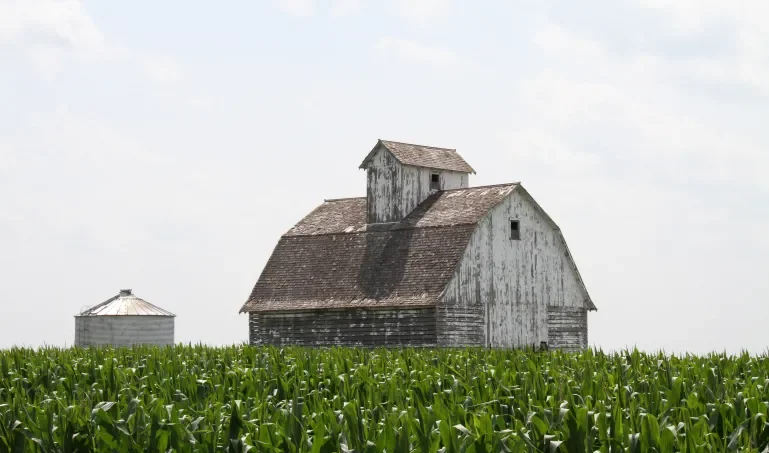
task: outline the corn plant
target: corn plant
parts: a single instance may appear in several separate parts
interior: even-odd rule
[[[425,349],[289,348],[237,346],[218,348],[195,345],[169,347],[25,349],[0,350],[0,452],[350,452],[443,453],[520,452],[769,452],[769,358],[765,356],[712,354],[707,356],[652,354],[630,351],[609,354],[592,350],[578,353],[472,349]]]

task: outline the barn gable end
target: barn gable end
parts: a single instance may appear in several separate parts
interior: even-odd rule
[[[437,309],[439,332],[438,343],[447,346],[466,344],[495,347],[518,347],[546,343],[551,347],[574,349],[587,346],[587,324],[579,322],[586,318],[586,310],[595,309],[577,272],[559,229],[521,186],[517,186],[479,222]],[[512,221],[517,223],[517,235],[513,234]],[[549,335],[548,329],[551,325],[555,327],[553,335]]]

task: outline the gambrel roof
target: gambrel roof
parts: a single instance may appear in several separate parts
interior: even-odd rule
[[[463,159],[455,149],[442,148],[383,140],[380,139],[371,151],[360,165],[361,169],[366,168],[367,164],[379,150],[381,146],[388,150],[401,164],[406,165],[461,172],[468,173],[475,173],[474,169]]]
[[[241,312],[257,312],[330,308],[352,308],[415,307],[434,306],[449,283],[479,221],[514,191],[519,191],[531,198],[518,183],[440,191],[431,195],[400,222],[389,224],[366,224],[366,198],[327,200],[282,236]],[[587,308],[596,309],[588,295]],[[550,218],[544,216],[560,232]]]

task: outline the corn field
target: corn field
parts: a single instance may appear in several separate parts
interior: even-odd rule
[[[768,451],[769,357],[747,355],[672,356],[631,351],[611,355],[591,350],[578,354],[470,349],[465,350],[256,348],[241,346],[220,348],[180,345],[172,348],[14,349],[0,351],[0,452],[424,452],[683,452]]]

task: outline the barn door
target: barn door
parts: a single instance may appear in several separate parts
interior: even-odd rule
[[[556,306],[548,306],[548,347],[551,349],[558,349],[566,351],[578,351],[587,347],[587,312],[584,308],[580,308]]]

